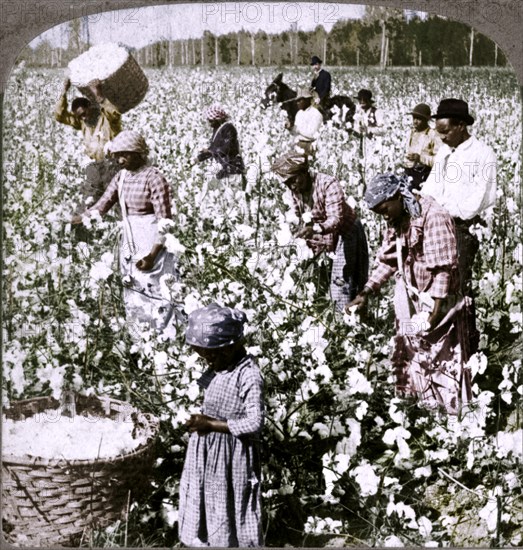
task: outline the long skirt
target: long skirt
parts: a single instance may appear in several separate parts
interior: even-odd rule
[[[261,525],[261,500],[260,483],[261,467],[258,441],[243,440],[230,434],[212,432],[205,435],[191,434],[180,484],[179,535],[181,542],[188,546],[235,547],[254,547],[263,545]]]
[[[163,276],[169,275],[178,280],[177,264],[175,256],[164,248],[157,256],[152,269],[148,271],[142,271],[135,266],[136,262],[149,254],[154,243],[158,242],[157,220],[154,214],[146,215],[129,215],[124,220],[124,229],[120,246],[120,265],[124,288],[124,299],[128,324],[134,325],[130,328],[131,335],[135,331],[140,331],[140,323],[148,323],[152,329],[162,330],[166,327],[174,313],[174,304],[162,296],[160,281]]]
[[[105,159],[100,161],[94,161],[86,165],[85,170],[85,179],[80,188],[81,202],[78,206],[77,211],[82,214],[88,206],[91,206],[99,200],[110,182],[119,170],[118,165],[111,159]]]
[[[472,277],[473,267],[476,255],[479,249],[479,241],[477,237],[470,233],[468,224],[459,223],[455,220],[458,255],[458,267],[460,278],[460,285],[462,294],[471,298],[471,305],[468,310],[466,330],[469,354],[477,353],[479,341],[479,333],[476,326],[475,305],[474,295],[472,289]]]
[[[335,303],[338,310],[343,310],[345,305],[352,301],[363,288],[368,279],[369,259],[367,242],[364,230],[360,220],[356,220],[351,233],[339,236],[332,267],[330,289],[332,299]]]
[[[414,315],[428,312],[429,308],[420,300],[411,300],[407,295],[404,283],[398,273],[396,277],[395,300],[396,328],[395,347],[392,360],[396,376],[396,388],[399,395],[406,397],[415,397],[424,407],[445,411],[450,414],[457,414],[460,410],[471,398],[471,382],[470,371],[464,365],[468,359],[466,349],[466,334],[465,330],[467,311],[470,306],[470,298],[466,297],[460,300],[450,295],[444,305],[445,316],[436,328],[429,330],[426,322],[416,319]]]

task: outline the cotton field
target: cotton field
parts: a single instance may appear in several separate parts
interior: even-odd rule
[[[507,547],[523,545],[521,380],[522,274],[520,161],[521,133],[521,99],[514,74],[505,69],[407,69],[388,70],[332,68],[334,93],[353,95],[361,88],[368,88],[387,117],[387,132],[372,155],[361,159],[358,142],[334,120],[322,128],[314,168],[337,176],[365,225],[372,259],[385,226],[361,201],[368,176],[378,171],[400,168],[413,105],[425,101],[435,110],[441,97],[466,98],[476,121],[470,132],[494,148],[498,161],[498,198],[492,225],[476,228],[481,244],[475,282],[481,350],[472,359],[474,406],[464,417],[442,417],[395,398],[390,361],[393,325],[390,285],[372,302],[367,322],[336,314],[325,290],[330,257],[313,258],[302,240],[292,239],[290,199],[282,184],[268,171],[271,161],[290,148],[291,136],[284,128],[285,114],[278,106],[262,109],[263,92],[281,68],[220,67],[147,70],[150,88],[142,104],[122,116],[123,128],[141,131],[152,150],[152,160],[172,184],[174,223],[163,224],[167,247],[179,256],[181,282],[165,280],[163,293],[189,312],[212,301],[242,309],[249,317],[248,351],[256,357],[265,379],[266,422],[264,427],[263,484],[264,530],[268,546],[440,546]],[[200,393],[196,382],[205,367],[183,342],[183,324],[174,324],[161,336],[125,318],[117,248],[120,229],[116,215],[91,220],[89,243],[75,242],[70,221],[85,164],[81,134],[54,121],[53,107],[61,92],[63,72],[19,67],[13,70],[4,100],[3,141],[3,402],[46,394],[59,398],[63,390],[113,395],[161,418],[161,435],[150,500],[132,505],[127,542],[134,545],[172,546],[177,544],[178,484],[188,437],[182,425],[191,413],[199,411]],[[246,188],[202,188],[215,166],[196,162],[196,152],[207,146],[211,132],[202,113],[213,102],[222,103],[237,128],[247,172]],[[284,81],[294,89],[310,82],[309,67],[284,69]],[[98,544],[121,545],[116,526],[110,533],[99,533]]]

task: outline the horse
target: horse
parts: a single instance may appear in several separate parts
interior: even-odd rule
[[[279,103],[281,108],[286,111],[290,126],[293,127],[295,118],[298,108],[296,98],[298,94],[282,81],[283,73],[279,73],[269,86],[265,89],[265,96],[262,100],[262,106],[265,108],[272,104]],[[322,109],[325,122],[333,118],[335,114],[335,107],[337,107],[342,114],[340,118],[340,122],[352,122],[356,107],[356,105],[350,97],[342,95],[336,95],[327,99],[325,109]]]

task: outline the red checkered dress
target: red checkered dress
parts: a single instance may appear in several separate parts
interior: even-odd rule
[[[157,219],[166,218],[172,219],[171,205],[172,191],[166,179],[156,167],[144,166],[135,171],[126,171],[122,187],[128,215],[138,215],[155,214]],[[98,210],[103,216],[118,200],[118,180],[120,176],[116,175],[111,181],[103,195],[90,210]]]
[[[313,223],[318,223],[322,228],[322,235],[315,235],[314,240],[309,243],[315,253],[322,249],[334,252],[339,235],[348,234],[352,231],[353,225],[356,219],[356,215],[354,211],[346,202],[343,190],[337,179],[326,174],[318,173],[313,178],[313,186],[310,200],[306,202],[302,195],[293,194],[295,212],[300,219],[305,212],[311,211]]]
[[[458,280],[457,275],[457,259],[456,236],[454,224],[449,214],[430,197],[421,197],[420,202],[422,209],[422,215],[411,220],[407,227],[399,235],[402,245],[404,269],[407,282],[419,291],[427,292],[434,298],[444,298],[456,292]],[[374,268],[366,284],[374,290],[380,288],[398,269],[396,246],[397,231],[393,228],[388,228],[382,245],[377,254]]]

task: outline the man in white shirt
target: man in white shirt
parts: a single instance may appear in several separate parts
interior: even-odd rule
[[[431,117],[436,119],[436,129],[443,143],[435,158],[433,168],[422,188],[422,194],[430,195],[451,214],[456,224],[458,240],[458,256],[460,260],[460,272],[462,276],[462,285],[469,286],[474,258],[479,246],[477,238],[469,232],[469,227],[476,223],[482,223],[490,217],[496,198],[496,156],[491,148],[468,133],[467,127],[473,124],[474,118],[468,113],[468,104],[463,100],[452,98],[441,100],[436,114]]]
[[[299,91],[296,99],[298,108],[294,125],[291,130],[295,135],[295,142],[297,150],[307,155],[313,154],[315,149],[315,143],[321,127],[323,123],[323,116],[316,106],[312,104],[313,95],[308,88],[304,88]]]
[[[478,238],[469,231],[470,226],[477,223],[483,224],[490,218],[496,197],[496,156],[490,147],[469,134],[467,127],[474,123],[474,118],[469,114],[467,102],[461,99],[450,98],[441,100],[436,114],[431,117],[436,119],[436,129],[443,143],[435,158],[433,168],[422,188],[421,193],[432,197],[449,212],[455,221],[458,252],[458,264],[462,293],[473,298],[471,287],[473,263],[479,247]],[[471,351],[474,352],[478,342],[471,342]]]

